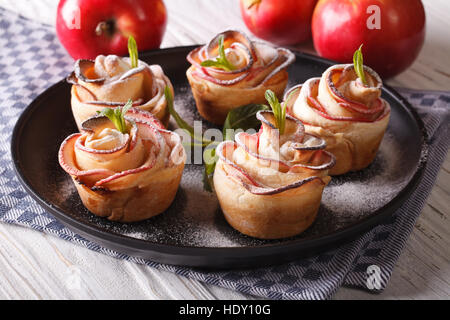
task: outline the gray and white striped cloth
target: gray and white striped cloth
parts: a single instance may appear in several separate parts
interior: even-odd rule
[[[333,251],[323,253],[317,256],[278,266],[248,270],[217,271],[213,272],[183,267],[164,265],[133,257],[104,248],[70,231],[46,212],[28,196],[15,177],[9,149],[12,129],[20,113],[36,96],[52,84],[65,77],[72,68],[73,62],[60,46],[52,29],[22,18],[0,9],[0,104],[0,221],[20,225],[51,234],[85,247],[118,258],[164,270],[212,284],[225,287],[245,293],[273,299],[326,299],[331,297],[340,286],[349,286],[377,291],[384,289],[391,275],[394,266],[407,240],[431,190],[440,167],[447,153],[450,139],[449,133],[450,92],[423,92],[400,89],[400,91],[418,111],[424,122],[430,138],[430,147],[428,157],[428,164],[421,184],[411,197],[389,220],[377,226],[354,241]],[[378,266],[380,273],[379,286],[368,284],[368,266]]]

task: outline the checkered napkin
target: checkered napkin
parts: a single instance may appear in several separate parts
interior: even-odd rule
[[[324,253],[314,257],[300,260],[284,265],[250,270],[208,271],[176,266],[164,265],[133,257],[104,248],[72,232],[47,213],[27,195],[15,176],[9,148],[13,127],[20,113],[36,96],[49,86],[67,75],[72,68],[73,62],[60,45],[52,29],[30,21],[6,11],[0,9],[0,221],[24,226],[55,235],[90,249],[122,259],[164,270],[211,284],[218,285],[245,293],[273,299],[326,299],[331,297],[341,285],[373,290],[377,292],[385,288],[397,259],[431,190],[437,174],[449,147],[449,126],[450,92],[421,92],[406,90],[399,90],[415,107],[425,123],[430,139],[430,148],[428,156],[428,165],[420,185],[407,202],[386,222],[373,228],[358,239],[336,250]]]

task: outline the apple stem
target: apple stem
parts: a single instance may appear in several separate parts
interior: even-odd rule
[[[249,9],[255,5],[260,3],[263,0],[244,0],[244,3],[247,9]]]
[[[95,32],[97,36],[102,36],[100,35],[104,34],[108,36],[112,36],[114,34],[115,28],[115,24],[114,20],[110,19],[112,20],[103,21],[99,22],[97,26],[96,27]]]

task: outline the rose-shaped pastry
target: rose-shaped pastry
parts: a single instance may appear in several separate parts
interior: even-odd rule
[[[330,175],[337,175],[366,168],[374,159],[388,124],[390,115],[390,105],[380,97],[382,84],[380,77],[369,67],[364,66],[366,84],[363,83],[356,73],[352,64],[346,65],[336,65],[329,68],[324,72],[321,78],[311,78],[302,85],[290,89],[286,94],[288,112],[304,123],[306,132],[322,137],[326,142],[328,151],[334,154],[336,158],[336,164],[330,171]]]
[[[116,221],[127,222],[144,220],[160,213],[167,209],[175,197],[181,178],[186,156],[179,137],[176,133],[165,130],[161,123],[149,113],[132,107],[123,118],[124,133],[118,130],[114,123],[104,116],[98,116],[90,118],[82,123],[82,132],[68,136],[61,145],[59,152],[59,162],[62,168],[71,176],[83,203],[94,214]]]
[[[192,65],[187,71],[187,77],[191,86],[193,95],[195,99],[197,108],[202,117],[216,124],[223,124],[229,111],[234,108],[252,103],[265,103],[264,93],[268,89],[273,90],[280,99],[287,85],[288,75],[286,69],[295,59],[295,55],[287,49],[275,48],[263,43],[250,41],[243,33],[236,31],[226,31],[213,38],[207,45],[197,48],[190,52],[187,58]]]
[[[167,108],[167,104],[164,95],[164,89],[167,85],[173,90],[170,82],[159,65],[149,65],[139,60],[137,67],[132,68],[130,58],[113,55],[104,56],[100,55],[94,61],[90,60],[78,60],[75,64],[74,71],[68,76],[67,81],[72,84],[71,95],[71,104],[74,117],[78,127],[81,131],[81,123],[96,114],[96,112],[106,107],[112,107],[123,106],[131,98],[134,102],[134,106],[151,113],[156,117],[166,126],[170,116]]]
[[[214,187],[223,212],[230,225],[242,233],[254,237],[265,239],[272,239],[293,236],[299,234],[311,225],[315,219],[321,200],[323,189],[331,181],[327,171],[333,166],[335,160],[333,155],[324,150],[325,142],[321,139],[305,133],[301,122],[290,116],[286,117],[284,133],[279,136],[279,131],[275,126],[274,114],[269,111],[258,111],[257,118],[263,123],[259,132],[255,134],[240,133],[236,135],[235,142],[229,141],[222,142],[217,148],[216,153],[219,157],[214,174]]]

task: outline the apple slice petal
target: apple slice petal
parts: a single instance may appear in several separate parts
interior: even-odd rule
[[[160,148],[157,154],[150,152],[147,161],[141,166],[137,168],[128,170],[115,174],[97,182],[94,186],[105,188],[112,191],[127,187],[138,186],[148,180],[150,176],[153,182],[159,180],[164,181],[165,178],[171,174],[171,171],[184,162],[184,149],[181,144],[179,136],[172,132],[165,130],[157,131],[166,142],[171,150],[169,157],[164,151],[167,147]],[[159,163],[164,163],[166,164],[163,169],[154,167]],[[147,134],[152,134],[149,130]]]
[[[250,56],[249,57],[249,62],[250,68],[253,63],[255,58],[256,58],[255,54],[255,50],[253,42],[243,33],[239,31],[235,30],[228,30],[218,34],[207,44],[206,49],[206,58],[211,59],[218,55],[218,51],[219,43],[219,39],[222,35],[224,38],[224,43],[228,41],[235,43],[239,43],[243,45]]]
[[[103,179],[97,181],[94,186],[97,187],[101,187],[105,189],[113,191],[121,189],[126,187],[129,188],[138,185],[140,180],[138,175],[145,171],[152,169],[155,163],[154,157],[149,164],[141,166],[137,168],[132,169],[123,171],[112,175]]]
[[[111,74],[106,70],[99,70],[95,61],[80,59],[75,64],[74,70],[65,80],[72,85],[72,109],[78,126],[89,117],[93,115],[102,108],[123,106],[130,96],[133,101],[133,106],[152,113],[165,123],[169,121],[169,114],[167,108],[167,104],[163,93],[166,86],[172,87],[169,79],[164,73],[160,66],[156,65],[149,65],[140,60],[138,67],[130,69],[126,68],[118,68],[121,70],[112,70],[117,73]],[[129,58],[115,56],[116,59],[120,59],[120,65],[129,66]],[[112,55],[104,57],[106,61]]]
[[[279,48],[277,49],[278,51],[280,56],[284,57],[284,61],[279,65],[270,73],[265,77],[261,84],[265,84],[268,81],[279,72],[284,69],[288,67],[290,65],[295,61],[295,55],[289,50],[283,48]]]
[[[284,100],[287,104],[287,113],[294,115],[294,105],[297,99],[305,99],[308,106],[316,113],[327,120],[345,122],[345,121],[352,122],[375,122],[384,119],[390,112],[390,108],[383,99],[379,99],[382,109],[382,113],[377,109],[378,114],[376,118],[365,117],[363,113],[358,116],[351,117],[341,116],[336,116],[330,115],[318,100],[317,98],[318,92],[318,88],[321,78],[311,78],[303,84],[296,85],[287,91],[284,96]],[[307,123],[302,119],[303,123],[312,126],[316,126],[312,123]],[[299,96],[302,91],[302,97]],[[338,104],[342,107],[345,107],[341,104]],[[289,98],[289,102],[285,100]]]
[[[95,100],[96,98],[92,100],[88,100],[84,99],[83,103],[95,106],[96,107],[105,107],[103,108],[109,107],[113,108],[117,107],[121,107],[125,105],[127,103],[121,102],[109,101],[105,101]],[[140,98],[133,101],[132,104],[133,107],[139,106],[143,103],[144,99]],[[87,89],[81,86],[83,88],[87,90]]]
[[[147,181],[145,177],[151,175],[151,172],[142,176],[145,171],[150,171],[157,163],[164,164],[166,163],[165,159],[169,153],[169,148],[175,150],[180,155],[183,161],[184,150],[181,145],[180,140],[175,138],[176,134],[153,126],[150,120],[156,123],[154,117],[143,111],[137,111],[130,109],[127,115],[130,116],[137,115],[137,117],[128,118],[134,123],[130,133],[131,138],[125,144],[111,150],[97,150],[88,148],[83,144],[88,134],[93,134],[107,125],[111,125],[106,117],[101,116],[94,117],[87,120],[83,123],[83,128],[86,132],[85,134],[77,133],[70,136],[62,143],[59,153],[59,161],[64,170],[75,178],[80,182],[91,188],[94,187],[106,189],[114,191],[126,187],[131,187]],[[137,135],[150,150],[144,163],[137,168],[116,172],[105,169],[81,170],[77,166],[75,158],[75,149],[88,153],[91,157],[96,155],[103,160],[108,160],[110,156],[115,158],[122,153],[129,152],[131,148],[125,148],[128,144],[133,145],[133,141]],[[173,158],[169,157],[169,164]],[[177,147],[181,147],[181,152]],[[169,143],[168,148],[165,144]]]
[[[247,190],[251,193],[257,195],[271,195],[281,193],[288,190],[301,187],[311,182],[316,181],[322,185],[328,184],[318,176],[311,176],[306,178],[302,178],[298,180],[281,187],[274,188],[260,183],[247,172],[233,161],[233,154],[239,146],[236,142],[228,141],[224,141],[216,148],[216,154],[223,163],[223,168],[227,175],[242,185]]]
[[[84,59],[80,59],[76,61],[74,69],[75,75],[76,77],[84,82],[89,83],[101,83],[105,81],[105,78],[97,77],[92,77],[97,75],[95,72],[95,61],[91,60]]]
[[[326,144],[324,139],[314,135],[306,134],[303,124],[297,119],[286,114],[286,125],[285,132],[281,137],[274,124],[275,120],[272,111],[258,111],[257,117],[262,123],[262,130],[256,134],[250,135],[243,132],[237,134],[235,139],[238,146],[244,149],[248,154],[257,159],[270,164],[275,164],[281,172],[299,172],[303,170],[310,171],[319,171],[326,170],[334,166],[335,162],[335,156],[325,150]],[[279,159],[272,159],[260,154],[259,146],[262,133],[270,143],[280,144],[289,143],[287,146],[291,151],[290,156],[291,158],[283,160]]]
[[[126,186],[128,187],[137,186],[146,181],[145,177],[153,175],[154,173],[152,169],[158,164],[165,164],[167,163],[166,159],[172,160],[171,153],[176,152],[181,153],[181,160],[184,160],[184,150],[181,145],[180,141],[172,138],[177,134],[165,130],[161,130],[153,126],[148,122],[135,119],[135,122],[138,129],[139,135],[140,138],[148,143],[151,150],[148,155],[147,160],[140,167],[120,172],[99,181],[94,185],[97,187],[102,187],[112,191],[120,189]],[[172,162],[173,164],[177,165],[181,163]],[[168,154],[169,148],[173,151]],[[176,144],[179,148],[175,148]],[[175,145],[172,144],[174,141]]]
[[[238,133],[235,138],[237,146],[243,148],[248,154],[250,156],[258,160],[260,164],[265,165],[269,167],[276,168],[281,172],[287,173],[286,172],[319,171],[330,169],[334,166],[336,161],[334,155],[324,150],[326,144],[322,139],[318,138],[321,141],[319,146],[311,148],[312,147],[305,147],[297,145],[291,146],[296,149],[298,155],[295,156],[294,161],[285,161],[262,156],[255,150],[256,140],[256,135],[250,135],[246,133]]]
[[[322,150],[326,148],[326,144],[325,140],[321,138],[314,135],[308,134],[305,133],[304,136],[303,141],[292,144],[292,148],[293,148],[300,151],[321,150]]]
[[[234,30],[228,30],[215,36],[207,45],[194,49],[188,54],[187,59],[193,66],[192,75],[201,79],[206,80],[218,85],[225,86],[229,86],[237,84],[245,80],[253,86],[264,84],[274,76],[295,61],[295,55],[287,49],[279,48],[275,48],[263,42],[253,42],[242,32]],[[214,59],[218,54],[219,38],[224,36],[224,43],[228,50],[232,50],[241,56],[245,53],[247,63],[244,67],[240,67],[235,70],[224,70],[214,67],[201,67],[202,61]]]
[[[296,118],[287,114],[286,115],[285,130],[285,134],[291,135],[296,141],[302,141],[304,136],[305,132],[304,126],[302,122]],[[263,130],[266,129],[268,132],[279,135],[275,132],[276,129],[275,124],[275,119],[272,111],[266,110],[261,110],[256,114],[257,119],[261,121]]]
[[[86,132],[94,133],[99,129],[97,128],[111,127],[111,121],[106,117],[101,115],[97,115],[95,116],[90,118],[84,121],[81,125],[81,129]]]
[[[86,139],[86,136],[79,138],[75,146],[78,150],[94,155],[97,154],[101,157],[107,156],[108,158],[115,157],[122,153],[131,151],[136,144],[137,140],[137,132],[138,128],[134,122],[127,119],[131,127],[128,140],[122,144],[112,149],[99,150],[86,147],[84,143]],[[114,127],[110,120],[106,116],[98,115],[85,120],[81,125],[81,129],[85,132],[91,134],[96,134],[100,132],[106,128],[114,128]]]
[[[246,78],[250,73],[244,73],[238,77],[230,80],[226,80],[218,79],[210,75],[203,67],[202,69],[201,69],[203,72],[194,71],[193,74],[194,75],[205,80],[207,80],[216,84],[224,86],[228,86],[233,85],[240,82]]]
[[[234,152],[238,146],[235,142],[229,141],[223,141],[216,149],[216,153],[218,157],[228,165],[224,170],[228,170],[230,175],[238,178],[248,184],[256,186],[261,187],[263,186],[256,181],[252,177],[236,164],[234,162],[232,159]]]
[[[287,163],[281,160],[268,158],[268,157],[261,156],[255,148],[257,144],[257,134],[251,135],[244,132],[239,132],[241,133],[236,134],[235,138],[236,144],[240,147],[245,150],[248,155],[258,160],[259,164],[269,167],[273,167],[277,168],[281,172],[285,172],[289,171],[290,167]]]
[[[242,181],[243,186],[250,192],[253,194],[258,195],[272,195],[277,194],[293,189],[299,188],[305,185],[314,181],[318,181],[321,185],[326,185],[326,181],[325,183],[320,177],[315,176],[304,179],[301,179],[292,183],[288,184],[288,185],[276,188],[264,187],[260,187],[245,183],[246,182]]]
[[[260,42],[256,42],[256,41],[252,44],[254,44],[255,51],[257,55],[259,60],[266,66],[270,66],[272,64],[278,59],[280,52],[278,49],[271,46],[266,43]]]
[[[339,106],[355,114],[355,117],[371,120],[375,120],[385,107],[385,106],[381,98],[378,97],[370,107],[361,102],[355,101],[345,96],[338,88],[341,84],[352,80],[351,76],[355,76],[353,69],[353,65],[339,65],[329,68],[324,74],[324,79],[320,81],[326,81],[327,87],[333,98],[337,101]],[[375,83],[375,86],[371,89],[377,90],[381,90],[382,85],[382,81],[378,74],[369,67],[364,65],[364,70]]]
[[[138,108],[133,107],[129,109],[125,117],[129,116],[133,119],[135,120],[139,120],[143,122],[147,122],[159,129],[165,130],[165,129],[164,125],[160,122],[160,120],[153,116],[151,113]]]
[[[74,150],[75,145],[77,141],[83,134],[77,133],[71,135],[64,140],[60,147],[58,154],[58,159],[61,167],[70,175],[77,178],[79,182],[83,183],[91,187],[95,182],[99,180],[104,179],[114,174],[114,172],[106,169],[84,170],[79,170],[76,164]]]
[[[66,79],[67,82],[73,85],[75,89],[73,92],[76,96],[78,100],[97,100],[97,96],[90,90],[78,83],[78,80],[75,75],[75,72],[72,72]]]
[[[249,75],[248,71],[253,65],[257,56],[254,50],[253,42],[249,40],[245,34],[235,30],[228,30],[217,35],[205,46],[193,50],[187,55],[187,60],[199,70],[194,74],[201,78],[212,82],[219,85],[228,86],[238,83],[244,79]],[[247,63],[244,67],[229,71],[220,69],[213,67],[202,67],[200,62],[210,59],[214,59],[218,54],[218,47],[219,43],[218,39],[222,36],[224,36],[224,42],[228,41],[231,43],[229,47],[237,52],[238,51],[245,54]]]
[[[148,71],[148,66],[144,65],[141,64],[141,65],[135,68],[133,68],[122,74],[118,80],[118,81],[122,81],[135,75],[142,72]]]
[[[361,122],[372,122],[379,121],[389,114],[389,107],[388,109],[383,101],[384,110],[383,111],[377,118],[373,119],[361,117],[351,117],[337,116],[333,116],[327,113],[316,98],[315,98],[311,96],[307,98],[308,103],[313,109],[316,112],[321,116],[329,120],[338,121]]]

